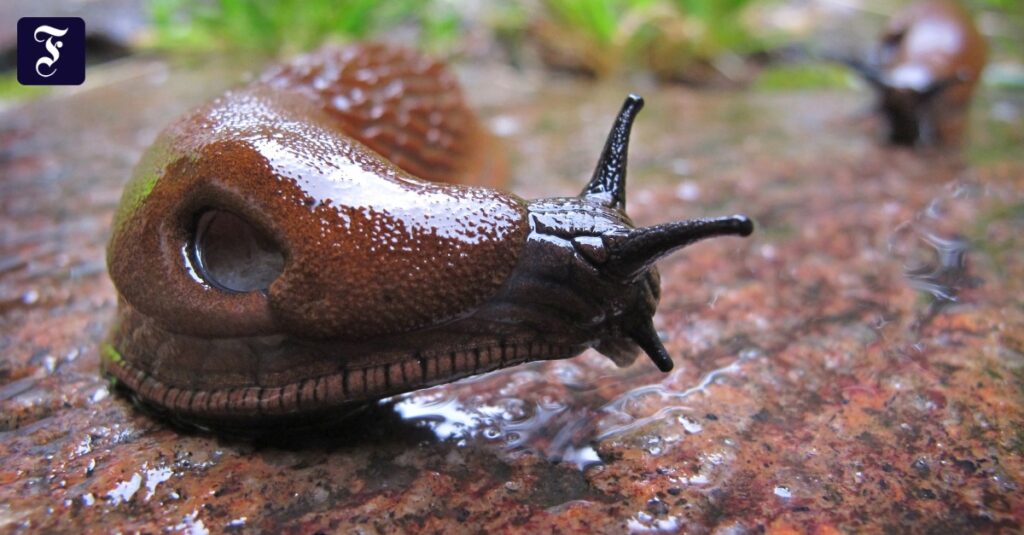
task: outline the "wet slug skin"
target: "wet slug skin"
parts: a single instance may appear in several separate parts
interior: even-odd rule
[[[592,179],[579,196],[528,201],[485,185],[499,183],[492,145],[464,102],[452,75],[440,64],[409,51],[374,45],[322,50],[270,70],[256,82],[215,99],[169,126],[142,158],[124,194],[108,250],[108,268],[119,295],[118,319],[102,354],[102,371],[137,399],[180,420],[213,427],[285,425],[341,413],[344,407],[532,360],[568,358],[592,347],[625,366],[642,350],[665,372],[673,366],[651,323],[660,292],[655,260],[701,238],[752,233],[752,223],[744,216],[682,221],[635,229],[625,212],[625,172],[630,129],[643,100],[630,94],[614,124]]]

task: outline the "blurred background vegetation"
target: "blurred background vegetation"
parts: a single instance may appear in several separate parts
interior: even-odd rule
[[[377,39],[415,46],[442,57],[504,61],[520,68],[536,68],[595,77],[648,76],[661,81],[720,87],[751,87],[763,90],[790,90],[852,86],[858,83],[854,76],[838,66],[793,57],[792,51],[832,45],[856,53],[871,45],[887,18],[907,4],[910,0],[525,0],[517,2],[485,0],[101,0],[135,6],[141,29],[129,40],[125,54],[154,53],[173,58],[204,58],[208,56],[243,56],[253,63],[293,55],[327,43]],[[994,49],[985,83],[1017,89],[1024,88],[1024,0],[965,0]],[[38,90],[23,88],[5,75],[0,81],[0,98],[13,94],[30,97],[40,94]]]
[[[639,72],[653,74],[657,79],[702,85],[749,84],[768,90],[842,86],[854,83],[852,75],[832,65],[791,64],[772,60],[793,43],[827,39],[828,27],[815,34],[814,13],[823,12],[822,6],[857,11],[880,28],[886,18],[909,2],[884,0],[542,0],[507,2],[476,0],[284,0],[271,2],[240,0],[148,0],[147,11],[151,24],[144,46],[179,54],[219,51],[285,56],[313,48],[324,42],[375,39],[400,40],[443,56],[470,55],[484,43],[494,44],[508,61],[518,65],[533,58],[545,67],[603,78]],[[965,0],[1000,55],[1020,56],[1024,43],[1024,0]]]
[[[785,38],[780,32],[760,31],[749,15],[754,4],[772,4],[773,0],[542,0],[530,2],[504,3],[461,2],[438,0],[394,0],[382,3],[371,0],[284,0],[276,2],[253,2],[245,0],[151,0],[148,7],[153,29],[146,44],[158,49],[178,53],[217,50],[247,51],[270,55],[287,55],[314,47],[325,41],[351,41],[398,33],[432,52],[447,55],[459,54],[466,34],[489,34],[514,63],[524,58],[523,48],[531,48],[548,67],[602,77],[640,70],[651,72],[662,79],[700,83],[741,74],[743,61]]]
[[[421,33],[423,42],[435,46],[458,37],[460,22],[455,11],[434,0],[283,0],[271,2],[243,0],[149,0],[148,13],[153,24],[149,44],[163,50],[175,52],[205,52],[216,49],[250,51],[268,55],[289,55],[315,47],[326,40],[345,41],[373,38],[404,24],[416,26]]]

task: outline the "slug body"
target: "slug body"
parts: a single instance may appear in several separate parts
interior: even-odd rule
[[[987,45],[968,12],[952,0],[925,0],[913,4],[892,18],[872,55],[866,60],[850,60],[846,61],[876,90],[878,109],[888,125],[888,139],[892,144],[935,146],[960,144],[964,134],[972,94],[981,77],[987,55]]]
[[[258,82],[220,97],[168,127],[143,157],[125,191],[108,250],[108,269],[119,294],[118,319],[102,358],[103,371],[141,401],[183,421],[217,427],[290,424],[340,414],[343,407],[532,360],[568,358],[592,346],[624,366],[643,349],[666,372],[673,365],[651,324],[659,293],[656,259],[701,238],[725,234],[748,235],[753,227],[745,216],[689,221],[635,229],[625,212],[625,168],[630,127],[643,101],[630,95],[612,130],[593,179],[578,197],[528,201],[478,184],[494,176],[480,126],[463,103],[453,77],[439,64],[406,51],[370,45],[315,53],[268,72]]]

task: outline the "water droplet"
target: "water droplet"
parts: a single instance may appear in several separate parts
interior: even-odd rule
[[[676,188],[675,193],[676,197],[685,201],[696,201],[700,196],[700,189],[696,182],[688,180],[682,183]]]
[[[148,501],[155,493],[156,488],[159,484],[168,480],[173,474],[170,468],[163,467],[146,470],[146,485],[147,493],[143,500]]]
[[[139,473],[135,473],[129,480],[119,482],[114,488],[107,492],[106,496],[111,500],[112,504],[116,506],[121,503],[126,503],[131,500],[135,493],[140,489],[142,482],[142,477]]]
[[[678,417],[677,420],[683,427],[686,432],[690,434],[696,434],[702,431],[703,428],[701,424],[695,420],[684,415]]]

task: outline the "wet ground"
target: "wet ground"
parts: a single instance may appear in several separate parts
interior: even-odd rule
[[[461,72],[476,105],[510,148],[515,191],[527,197],[575,194],[589,175],[613,115],[627,90],[639,90],[648,99],[634,135],[628,209],[640,225],[680,218],[746,212],[759,225],[754,237],[703,242],[660,263],[664,291],[656,323],[676,361],[675,371],[663,376],[645,358],[623,370],[595,352],[561,362],[534,363],[384,401],[329,433],[266,444],[182,432],[135,410],[98,376],[98,347],[115,312],[115,292],[105,272],[103,250],[122,185],[141,150],[170,119],[241,78],[215,67],[177,68],[158,62],[128,61],[93,70],[85,89],[56,93],[0,117],[0,531],[290,532],[521,531],[782,533],[1020,531],[1024,525],[1024,375],[1024,96],[986,94],[976,107],[973,143],[961,157],[878,148],[862,114],[867,96],[858,92],[759,94],[629,86],[594,86],[570,79],[529,77],[500,69],[468,67]]]

